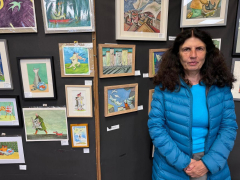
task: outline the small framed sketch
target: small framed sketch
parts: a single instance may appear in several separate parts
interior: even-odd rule
[[[116,40],[141,40],[162,41],[166,41],[167,39],[168,10],[169,0],[146,0],[142,1],[138,0],[115,0],[115,8],[116,16],[115,14],[116,20],[115,18],[116,26]]]
[[[17,137],[12,136],[10,137],[0,137],[0,164],[6,164],[21,163],[25,163],[24,153],[23,149],[22,138],[21,136],[15,136]]]
[[[130,84],[111,86],[105,86],[104,89],[104,101],[105,117],[107,117],[122,114],[133,112],[138,110],[138,84],[136,83],[134,84]]]
[[[37,25],[36,20],[35,9],[34,0],[23,0],[19,1],[5,0],[0,0],[0,20],[1,18],[0,25],[0,33],[22,33],[37,32]]]
[[[53,62],[53,57],[32,57],[34,58],[29,57],[25,58],[26,57],[17,57],[18,61],[20,70],[20,78],[22,83],[22,87],[23,95],[24,99],[54,99],[56,98],[54,73]]]
[[[213,42],[216,48],[218,48],[220,51],[221,47],[221,38],[215,38],[217,39],[212,39]]]
[[[55,107],[57,108],[23,108],[23,114],[25,127],[26,141],[57,141],[68,140],[68,130],[67,125],[66,108],[59,108]]]
[[[10,67],[9,58],[8,52],[7,43],[5,39],[0,39],[0,90],[11,90],[13,89],[13,85],[12,80]]]
[[[180,26],[181,28],[188,27],[197,27],[218,26],[226,26],[227,21],[227,17],[228,5],[229,0],[203,0],[199,1],[195,0],[182,0],[181,15],[181,19]]]
[[[154,89],[150,89],[149,92],[149,100],[148,113],[150,112],[151,108],[152,97],[153,95],[155,90]]]
[[[163,54],[168,50],[166,49],[149,49],[149,77],[154,77],[158,70],[160,63],[161,63]]]
[[[71,0],[66,1],[52,0],[51,1],[47,0],[41,0],[44,23],[45,33],[64,33],[85,32],[94,32],[95,30],[95,20],[93,0],[79,0],[75,1]]]
[[[238,55],[239,57],[240,53],[240,22],[239,24],[240,20],[240,0],[238,0],[238,7],[236,20],[235,25],[234,41],[233,42],[233,55]]]
[[[94,75],[94,67],[93,48],[93,44],[91,43],[60,43],[59,46],[60,59],[61,71],[61,77],[93,77]]]
[[[84,85],[65,85],[66,98],[67,112],[67,117],[92,117],[92,86]]]
[[[88,128],[88,124],[70,124],[71,133],[72,145],[73,148],[76,148],[89,147],[89,137]]]
[[[233,58],[232,60],[232,64],[231,71],[236,79],[237,79],[233,84],[233,88],[231,90],[233,97],[234,100],[239,101],[240,101],[240,70],[239,72],[240,66],[240,58]]]
[[[21,124],[21,120],[20,122],[21,116],[21,111],[19,99],[19,96],[13,95],[0,95],[0,126],[20,126]]]
[[[100,78],[116,77],[125,76],[131,76],[135,75],[135,52],[136,46],[134,45],[128,45],[108,44],[99,44],[99,74]]]

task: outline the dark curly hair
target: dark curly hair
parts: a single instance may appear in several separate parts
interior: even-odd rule
[[[226,64],[223,56],[213,43],[211,36],[206,32],[196,28],[192,28],[184,31],[177,36],[172,47],[167,50],[164,54],[157,73],[154,77],[154,84],[158,86],[161,82],[161,90],[169,89],[169,91],[173,91],[179,88],[181,84],[179,79],[182,78],[190,87],[191,85],[189,80],[185,78],[185,74],[184,69],[180,61],[179,53],[179,49],[184,43],[188,38],[195,37],[199,39],[206,44],[206,54],[205,61],[200,71],[201,78],[199,82],[201,85],[201,82],[208,86],[215,85],[221,87],[228,86],[232,88],[235,80],[232,74]]]

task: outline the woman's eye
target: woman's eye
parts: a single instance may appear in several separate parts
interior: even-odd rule
[[[200,50],[202,50],[200,51],[204,50],[202,47],[199,47],[195,49]]]
[[[184,48],[183,51],[185,52],[190,50],[190,48]]]

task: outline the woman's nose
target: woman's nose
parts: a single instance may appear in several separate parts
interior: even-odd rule
[[[190,54],[191,59],[192,58],[196,58],[197,57],[196,50],[195,49],[191,49]]]

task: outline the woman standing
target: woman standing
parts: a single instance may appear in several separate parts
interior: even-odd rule
[[[229,169],[227,163],[228,156],[233,147],[237,128],[235,111],[234,110],[234,103],[230,89],[232,88],[234,80],[233,76],[228,69],[223,57],[214,45],[210,36],[206,32],[193,28],[180,33],[177,37],[173,45],[164,55],[158,72],[154,78],[155,90],[151,107],[148,124],[150,135],[156,148],[154,156],[152,180],[167,180],[172,179],[181,180],[192,179],[205,180],[209,179],[220,180],[230,180],[231,178]]]

